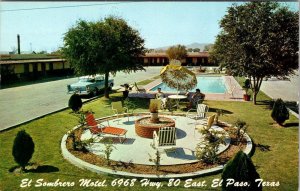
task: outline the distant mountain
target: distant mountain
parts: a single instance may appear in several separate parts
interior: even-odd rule
[[[193,49],[198,48],[202,51],[203,51],[205,46],[208,45],[213,45],[210,43],[191,43],[193,44],[185,45],[187,49],[191,48]],[[168,46],[155,48],[155,50],[167,50],[170,46],[174,46],[175,45],[172,45]]]

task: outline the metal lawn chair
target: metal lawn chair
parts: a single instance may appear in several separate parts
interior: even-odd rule
[[[196,109],[191,109],[187,111],[186,116],[187,117],[191,118],[196,120],[203,119],[205,118],[207,113],[209,109],[209,107],[207,105],[203,104],[197,104],[197,105]],[[196,114],[195,112],[196,110]]]
[[[207,124],[205,125],[201,124],[195,125],[195,130],[199,130],[197,131],[201,130],[206,129],[204,130],[209,130],[212,126],[214,122],[215,117],[215,113],[214,115],[208,117],[207,122]]]
[[[117,117],[120,115],[126,115],[127,113],[128,120],[129,122],[129,119],[128,108],[122,106],[122,102],[120,101],[116,101],[118,102],[113,102],[111,103],[112,109],[114,113]]]
[[[145,93],[146,91],[146,89],[142,88],[139,87],[135,81],[134,86],[135,88],[138,93]]]
[[[122,143],[126,140],[126,136],[127,130],[122,128],[113,127],[109,126],[104,126],[103,124],[97,123],[97,121],[95,119],[93,114],[91,113],[87,113],[86,116],[86,122],[92,135],[92,139],[94,136],[94,135],[98,136],[102,136],[106,134],[112,135],[118,137],[121,143]],[[124,138],[122,142],[121,137],[125,137]]]
[[[172,147],[176,145],[176,128],[174,127],[163,127],[162,129],[161,127],[157,134],[155,130],[153,133],[153,144],[157,149],[162,148],[164,148],[165,152],[171,152],[171,151],[176,153],[176,148]]]

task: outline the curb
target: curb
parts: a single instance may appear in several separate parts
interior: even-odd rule
[[[62,139],[61,142],[61,152],[64,158],[72,164],[79,168],[89,170],[98,174],[105,174],[115,176],[132,178],[141,179],[145,178],[155,180],[169,180],[170,178],[183,179],[193,178],[197,177],[201,177],[209,175],[216,174],[222,171],[226,164],[224,165],[220,165],[216,167],[212,168],[189,173],[175,174],[160,175],[148,174],[139,174],[121,171],[118,171],[98,166],[91,164],[80,159],[71,154],[66,147],[66,141],[68,136],[69,135],[65,134]],[[246,147],[243,152],[249,155],[253,149],[253,146],[252,141],[248,134],[244,134],[247,141],[247,143]],[[111,116],[106,116],[108,117],[98,118],[100,119],[104,119],[109,117]],[[76,129],[80,126],[76,126],[72,129]]]
[[[45,116],[60,112],[61,111],[62,111],[69,108],[70,107],[65,106],[67,107],[64,107],[60,109],[50,112],[47,113],[33,118],[17,124],[10,126],[9,126],[5,128],[0,130],[0,133],[3,132],[10,130],[14,128],[16,128],[22,125],[24,125],[38,119],[45,117]],[[94,100],[99,98],[98,96],[84,101],[83,100],[83,104]]]
[[[299,119],[299,114],[298,114],[289,108],[287,106],[288,111],[297,118]]]

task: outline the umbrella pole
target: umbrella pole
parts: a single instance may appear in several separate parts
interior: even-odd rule
[[[177,98],[179,94],[179,82],[177,79]],[[176,107],[178,111],[179,105],[179,99],[176,99],[175,101],[176,103]]]

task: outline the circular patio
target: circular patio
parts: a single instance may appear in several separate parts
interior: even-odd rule
[[[154,163],[149,161],[149,157],[155,157],[155,151],[151,146],[152,140],[148,138],[143,138],[136,135],[134,126],[134,122],[138,119],[145,116],[144,114],[137,114],[139,115],[122,118],[116,118],[110,116],[99,119],[102,123],[106,123],[112,126],[127,129],[127,137],[122,144],[118,138],[113,138],[113,144],[115,147],[111,155],[111,160],[128,163],[140,164],[148,166],[150,165],[154,165]],[[162,152],[161,157],[161,165],[171,166],[175,165],[197,163],[198,161],[195,156],[195,146],[205,137],[198,132],[194,130],[195,120],[183,116],[171,115],[166,115],[175,121],[176,125],[176,131],[177,139],[176,146],[174,146],[176,152]],[[62,139],[61,146],[63,156],[71,163],[80,168],[84,168],[97,173],[103,173],[132,178],[145,178],[165,180],[172,178],[190,178],[207,175],[213,173],[221,172],[225,165],[220,165],[207,169],[181,173],[155,174],[149,174],[137,173],[115,170],[89,163],[75,156],[67,149],[67,144],[68,134],[65,134]],[[103,155],[103,152],[105,140],[110,137],[99,137],[99,142],[92,143],[88,149],[89,151],[97,155]],[[246,146],[243,150],[247,155],[252,151],[252,142],[250,137],[245,133],[244,137],[246,141]],[[224,146],[223,144],[219,145],[219,154],[225,151],[230,146],[230,138],[226,138]],[[82,133],[81,140],[89,139],[92,136],[88,129]],[[224,131],[224,129],[213,125],[212,128],[219,131]],[[77,126],[74,129],[81,127]]]
[[[135,130],[135,122],[145,117],[146,116],[132,116],[129,119],[125,117],[103,121],[102,124],[125,129],[127,130],[126,138],[123,143],[122,143],[118,137],[109,135],[99,136],[95,138],[95,143],[92,143],[87,149],[91,152],[97,155],[103,155],[103,151],[105,147],[104,143],[108,143],[108,139],[112,139],[115,148],[111,154],[110,159],[115,161],[130,162],[135,164],[154,165],[154,163],[149,161],[150,156],[155,157],[155,150],[151,147],[151,143],[153,143],[153,139],[145,138],[138,135]],[[172,152],[165,152],[165,147],[159,147],[159,151],[161,152],[161,165],[173,165],[193,163],[198,161],[195,155],[195,151],[196,145],[204,139],[204,136],[197,131],[195,131],[195,120],[182,116],[176,116],[168,115],[167,117],[176,122],[176,145],[172,147]],[[230,143],[230,138],[225,139],[226,145],[220,144],[219,147],[219,153],[225,151],[228,147]],[[85,130],[81,136],[81,140],[86,140],[92,137],[92,136],[89,130]],[[212,128],[221,131],[225,131],[221,128],[213,125]],[[198,123],[205,123],[205,121],[200,121],[199,119]],[[167,116],[159,115],[164,118]]]

